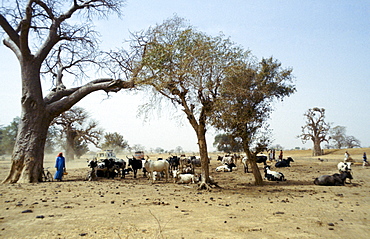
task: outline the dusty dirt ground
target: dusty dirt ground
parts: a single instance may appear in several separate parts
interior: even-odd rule
[[[210,164],[211,174],[221,187],[208,191],[197,191],[197,185],[180,185],[169,182],[159,181],[151,186],[141,173],[139,179],[133,179],[132,173],[124,179],[101,179],[91,182],[83,181],[88,170],[85,159],[67,163],[68,174],[63,182],[48,182],[33,184],[0,184],[0,238],[185,238],[342,238],[370,238],[370,167],[364,168],[358,165],[353,166],[353,183],[338,187],[315,186],[312,181],[319,175],[337,173],[336,165],[344,158],[342,152],[321,157],[328,161],[321,162],[305,153],[298,154],[286,151],[284,156],[292,156],[295,160],[289,168],[272,169],[284,173],[288,181],[280,182],[267,182],[262,186],[253,186],[254,179],[252,173],[244,173],[241,167],[236,171],[229,173],[217,173],[213,170],[221,163],[213,159]],[[2,159],[0,163],[0,181],[6,177],[9,167],[9,160]],[[360,163],[362,155],[351,155]],[[53,159],[45,161],[45,165],[53,166]],[[260,165],[261,172],[264,165]]]

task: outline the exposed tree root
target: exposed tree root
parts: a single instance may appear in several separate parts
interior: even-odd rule
[[[201,182],[199,185],[198,190],[206,190],[211,191],[213,187],[221,188],[218,184],[217,182],[208,183],[204,182]]]

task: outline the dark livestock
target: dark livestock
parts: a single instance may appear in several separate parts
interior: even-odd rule
[[[263,155],[260,155],[256,156],[256,163],[262,163],[266,166],[267,165],[266,160],[267,162],[267,156]]]
[[[346,178],[353,179],[353,178],[350,172],[346,171],[339,174],[338,173],[331,175],[323,175],[315,179],[314,182],[315,185],[330,186],[344,186],[344,181],[345,183]]]
[[[129,161],[128,166],[131,166],[132,170],[134,174],[134,178],[138,177],[137,176],[137,172],[138,170],[143,168],[143,163],[141,159],[129,158],[126,156]]]
[[[169,157],[168,161],[170,165],[170,169],[171,171],[176,170],[180,169],[179,168],[180,162],[180,157],[176,156],[173,156]]]
[[[284,159],[280,161],[275,164],[275,167],[290,167],[290,162],[294,162],[294,160],[290,157],[286,158],[288,159]]]
[[[117,160],[112,162],[112,168],[114,174],[114,172],[119,176],[121,176],[121,178],[125,178],[125,173],[126,163],[123,159],[119,159]]]
[[[265,167],[267,165],[266,160],[267,162],[267,156],[263,155],[259,155],[257,156],[256,157],[256,163],[263,163]],[[247,173],[248,173],[248,159],[247,157],[243,157],[242,159],[242,163],[244,167],[244,172]]]

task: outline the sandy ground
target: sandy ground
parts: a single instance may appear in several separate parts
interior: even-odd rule
[[[132,174],[123,179],[101,179],[91,182],[83,181],[88,170],[85,159],[67,163],[68,173],[63,182],[49,182],[33,184],[0,184],[0,238],[184,238],[340,238],[370,238],[370,167],[364,168],[358,165],[353,166],[353,183],[340,187],[315,186],[312,180],[320,175],[337,173],[336,164],[342,159],[342,155],[330,155],[323,157],[329,161],[320,162],[315,158],[293,155],[295,161],[290,168],[272,168],[283,173],[288,181],[280,182],[265,182],[265,186],[253,186],[253,174],[243,172],[241,166],[236,172],[226,173],[217,173],[213,170],[221,163],[211,159],[211,174],[221,187],[208,191],[199,191],[196,184],[181,185],[163,181],[159,181],[151,186],[141,173],[139,179],[134,179]],[[9,161],[3,159],[0,163],[0,181],[6,177],[9,167]],[[50,160],[45,162],[46,166],[54,163]]]

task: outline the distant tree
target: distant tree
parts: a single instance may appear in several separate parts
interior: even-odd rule
[[[88,143],[91,143],[97,147],[101,137],[102,133],[103,134],[102,130],[98,128],[98,123],[90,118],[89,120],[89,115],[83,108],[75,106],[69,110],[63,113],[54,119],[52,123],[60,133],[60,138],[65,138],[65,143],[62,143],[62,145],[66,151],[65,155],[67,160],[74,160],[74,156],[82,153],[81,149],[86,149]]]
[[[174,151],[175,153],[180,154],[184,153],[184,151],[182,147],[181,146],[177,146]]]
[[[124,4],[125,0],[81,0],[67,1],[51,0],[45,1],[41,0],[15,1],[3,1],[0,10],[0,32],[3,37],[3,44],[13,52],[19,62],[22,87],[21,105],[22,113],[15,145],[12,156],[12,162],[9,174],[3,183],[12,183],[21,182],[34,183],[42,180],[42,175],[45,143],[49,126],[53,119],[70,108],[90,93],[100,90],[107,92],[116,92],[120,90],[134,87],[134,83],[112,78],[103,78],[92,80],[84,85],[67,88],[63,76],[68,75],[77,76],[78,81],[72,82],[76,85],[81,82],[81,74],[85,76],[92,63],[100,63],[99,55],[97,34],[93,29],[92,18],[97,17],[106,17],[113,13],[121,14],[121,8]],[[41,78],[45,72],[45,77],[54,87],[45,94],[42,83]]]
[[[330,124],[325,122],[325,109],[316,107],[315,108],[309,109],[304,115],[306,119],[305,125],[301,127],[302,129],[302,134],[297,137],[300,137],[303,143],[306,143],[310,139],[313,143],[313,156],[318,156],[322,155],[321,145],[320,144],[325,141],[328,142],[329,136],[328,134],[330,129]]]
[[[345,143],[346,147],[349,148],[361,147],[361,145],[360,141],[353,136],[346,136]]]
[[[159,147],[155,148],[154,152],[160,154],[161,154],[166,150],[162,149],[164,148]]]
[[[278,150],[281,151],[279,150],[284,150],[284,147],[279,144],[275,144],[277,145],[271,145],[269,148],[271,149]],[[294,147],[299,149],[301,147]]]
[[[243,150],[241,142],[235,138],[231,135],[227,134],[217,134],[214,139],[214,141],[213,146],[216,147],[217,151],[226,152],[224,153],[233,152],[239,152]]]
[[[346,140],[346,127],[342,126],[336,126],[332,128],[329,131],[330,136],[330,140],[334,141],[334,146],[339,149],[340,149],[345,146]]]
[[[253,57],[246,57],[235,63],[234,71],[228,71],[225,79],[220,87],[220,96],[215,105],[215,110],[212,119],[213,124],[216,128],[224,131],[236,138],[240,138],[243,149],[248,158],[248,162],[251,166],[255,179],[255,185],[262,185],[262,178],[256,162],[256,155],[267,148],[270,143],[271,134],[267,122],[273,109],[272,103],[276,100],[281,100],[295,92],[295,87],[292,83],[292,69],[283,69],[280,62],[272,58],[263,59],[259,62],[255,62]]]
[[[55,147],[58,143],[58,137],[59,137],[57,129],[56,130],[55,126],[51,125],[48,129],[48,132],[45,144],[45,153],[47,153],[49,154],[54,152],[55,148]]]
[[[116,132],[112,133],[106,133],[104,136],[104,141],[101,146],[102,149],[112,149],[118,153],[121,152],[126,149],[129,149],[129,145],[122,135]]]
[[[16,141],[16,137],[18,132],[18,128],[20,120],[19,116],[13,119],[13,120],[8,126],[2,127],[0,131],[1,133],[0,148],[0,152],[2,152],[4,154],[12,154],[13,149]]]
[[[333,141],[334,141],[334,147],[340,149],[344,147],[351,148],[357,147],[361,147],[360,142],[360,141],[353,136],[347,136],[346,133],[346,127],[342,126],[336,126],[332,128],[331,128],[329,132],[330,132],[330,140]]]
[[[136,144],[134,145],[130,148],[134,151],[145,151],[145,146],[144,146],[140,144]]]
[[[79,159],[82,155],[86,154],[89,150],[88,144],[81,138],[77,138],[74,142],[74,148],[73,146],[74,155]]]

